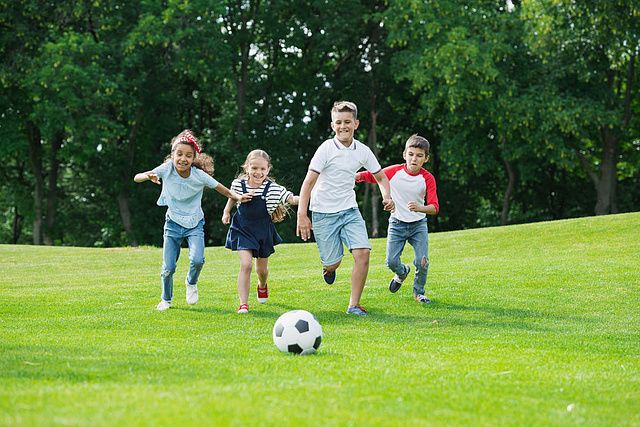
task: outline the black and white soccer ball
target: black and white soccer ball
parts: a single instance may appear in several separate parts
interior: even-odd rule
[[[281,315],[276,321],[273,328],[273,339],[276,346],[280,351],[303,355],[315,353],[321,344],[322,338],[322,329],[320,324],[313,314],[304,310],[292,310]]]

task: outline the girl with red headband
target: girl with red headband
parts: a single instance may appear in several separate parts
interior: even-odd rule
[[[172,306],[173,286],[173,279],[182,241],[186,238],[189,248],[189,270],[185,279],[187,304],[192,305],[198,303],[198,291],[197,282],[204,263],[204,215],[201,204],[204,187],[213,188],[221,194],[239,203],[251,200],[251,194],[238,195],[220,183],[212,176],[214,169],[212,158],[202,152],[198,140],[190,130],[185,130],[171,140],[171,152],[164,163],[149,171],[135,174],[134,181],[140,183],[148,180],[163,187],[157,205],[167,207],[164,229],[163,256],[163,263],[161,275],[162,289],[162,299],[156,308],[160,311],[166,310]]]

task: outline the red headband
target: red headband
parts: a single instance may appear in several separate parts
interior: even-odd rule
[[[201,150],[196,138],[189,131],[185,131],[180,137],[177,142],[180,143],[187,143],[193,145],[194,148],[197,153],[201,153]]]

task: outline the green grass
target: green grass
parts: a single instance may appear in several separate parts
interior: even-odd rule
[[[99,249],[56,247],[0,246],[0,426],[84,425],[252,425],[263,426],[528,425],[551,426],[581,425],[640,426],[640,213],[552,222],[431,234],[430,239],[430,268],[427,290],[434,303],[424,308],[413,301],[407,284],[395,295],[386,290],[390,275],[384,264],[384,239],[374,240],[370,272],[363,300],[371,315],[365,318],[346,316],[352,260],[347,256],[332,287],[322,282],[317,249],[313,244],[287,244],[279,246],[270,263],[270,302],[262,306],[252,302],[250,315],[235,315],[237,257],[223,248],[208,248],[200,286],[200,304],[189,308],[184,302],[184,286],[177,286],[173,309],[162,313],[153,310],[160,296],[159,275],[161,256],[160,248]],[[271,339],[272,324],[282,312],[299,307],[315,313],[325,332],[319,354],[306,357],[279,354]],[[187,254],[183,251],[176,276],[180,284],[187,268]],[[410,250],[403,259],[410,262]]]

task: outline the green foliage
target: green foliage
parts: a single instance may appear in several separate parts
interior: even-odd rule
[[[401,162],[402,144],[413,132],[426,136],[432,143],[431,161],[427,165],[438,181],[441,209],[432,230],[449,230],[497,223],[510,177],[505,164],[512,166],[513,191],[509,200],[509,222],[522,222],[591,214],[603,158],[602,131],[609,129],[619,143],[614,175],[620,187],[614,194],[618,211],[637,210],[639,169],[638,66],[628,84],[625,75],[638,49],[638,7],[632,2],[621,0],[604,4],[527,0],[508,10],[505,2],[481,1],[465,5],[452,1],[345,1],[337,8],[326,2],[247,1],[236,3],[202,0],[130,3],[97,1],[69,3],[24,0],[0,3],[0,87],[0,153],[5,161],[0,167],[0,196],[5,212],[0,228],[11,231],[13,206],[23,218],[19,242],[29,242],[36,203],[46,207],[54,184],[58,190],[54,214],[44,211],[42,221],[55,217],[55,240],[70,245],[158,244],[163,211],[155,206],[157,187],[132,184],[133,174],[156,167],[169,152],[168,141],[184,128],[192,128],[201,138],[206,152],[215,158],[217,179],[228,186],[249,150],[263,148],[273,157],[273,173],[278,182],[297,193],[316,147],[331,134],[329,108],[336,99],[351,99],[359,105],[361,125],[356,136],[376,150],[383,165]],[[227,228],[219,222],[225,199],[209,194],[204,199],[208,244],[222,244]],[[40,132],[40,145],[42,170],[37,174],[29,158],[29,128]],[[295,221],[289,220],[277,226],[286,241],[295,241]],[[35,200],[35,180],[41,176],[45,200]],[[368,221],[373,210],[359,190],[360,202]],[[56,161],[60,163],[58,182],[49,183]],[[63,134],[63,144],[57,152],[52,140]],[[0,234],[0,241],[7,242],[8,234]]]
[[[604,425],[631,426],[640,423],[637,402],[639,325],[636,319],[640,296],[637,255],[640,250],[639,213],[434,234],[430,238],[430,268],[427,288],[433,303],[424,308],[413,301],[408,283],[394,295],[386,289],[390,274],[384,263],[384,239],[373,239],[372,263],[363,302],[371,312],[365,319],[345,315],[349,291],[350,256],[338,271],[337,282],[330,288],[321,279],[317,250],[313,244],[281,245],[270,260],[270,300],[265,306],[252,302],[249,315],[237,315],[236,275],[239,267],[236,255],[222,248],[206,248],[207,260],[200,280],[200,303],[187,307],[181,280],[176,280],[174,308],[160,314],[153,309],[159,298],[160,248],[129,249],[54,248],[0,245],[4,273],[0,278],[0,317],[3,322],[3,338],[0,342],[0,419],[3,425],[132,425],[354,425],[541,425]],[[319,353],[304,358],[279,353],[270,338],[274,322],[281,313],[301,307],[317,315],[325,333]],[[175,278],[185,274],[189,258],[183,252]]]

